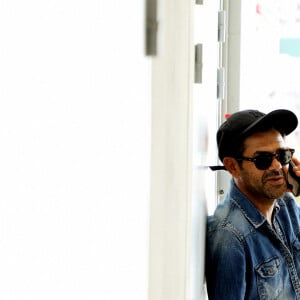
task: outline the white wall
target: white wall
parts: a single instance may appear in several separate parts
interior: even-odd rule
[[[149,61],[143,56],[143,7],[141,1],[103,1],[91,0],[79,1],[63,0],[57,1],[11,0],[1,1],[0,18],[0,252],[0,299],[10,300],[41,299],[96,299],[107,300],[122,299],[141,300],[147,297],[149,146],[150,132],[150,78]]]

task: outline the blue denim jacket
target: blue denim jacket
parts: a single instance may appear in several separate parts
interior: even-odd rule
[[[276,201],[273,223],[275,230],[269,225],[266,219],[240,191],[232,182],[230,190],[224,201],[218,205],[213,216],[208,216],[207,229],[206,256],[206,273],[207,287],[209,299],[228,300],[248,299],[273,300],[277,299],[288,300],[300,299],[300,210],[292,196],[288,193]]]

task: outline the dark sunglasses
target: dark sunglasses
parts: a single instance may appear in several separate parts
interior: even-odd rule
[[[279,161],[281,165],[285,165],[289,163],[290,162],[295,151],[294,149],[280,149],[274,153],[268,152],[261,152],[253,158],[245,157],[236,158],[238,162],[239,161],[243,161],[244,160],[249,161],[254,163],[257,169],[261,170],[265,170],[269,168],[270,167],[272,163],[274,158],[275,158]]]

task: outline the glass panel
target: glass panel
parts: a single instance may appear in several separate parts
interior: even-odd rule
[[[288,1],[276,1],[259,0],[255,1],[244,1],[242,8],[242,26],[241,49],[241,80],[240,109],[254,108],[266,112],[276,109],[282,108],[292,110],[299,118],[300,114],[300,78],[299,74],[300,66],[300,0]],[[289,146],[296,149],[295,156],[300,157],[300,125],[292,135],[287,137],[287,141]]]

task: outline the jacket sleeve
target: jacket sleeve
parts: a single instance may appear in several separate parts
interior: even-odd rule
[[[245,298],[246,286],[246,262],[245,251],[242,243],[233,232],[227,229],[222,228],[217,231],[207,234],[206,251],[206,260],[205,264],[207,289],[209,299],[228,299],[241,300]]]

